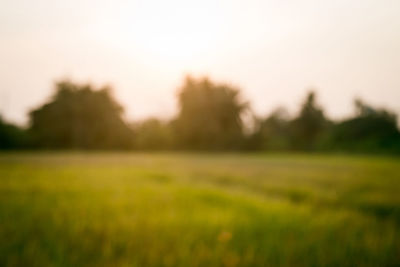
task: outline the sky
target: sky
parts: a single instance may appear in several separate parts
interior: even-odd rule
[[[115,98],[125,107],[125,117],[129,120],[137,120],[152,116],[170,119],[177,111],[177,91],[187,73],[197,77],[208,76],[217,82],[229,83],[241,89],[243,99],[250,102],[256,114],[263,116],[280,106],[286,106],[290,112],[295,113],[308,90],[313,87],[317,92],[319,102],[323,105],[328,116],[339,119],[352,114],[354,97],[359,97],[374,105],[388,107],[400,115],[400,0],[338,0],[332,1],[310,0],[204,0],[200,1],[186,0],[68,0],[0,0],[0,113],[5,119],[22,125],[28,122],[27,113],[49,99],[54,91],[54,83],[62,78],[82,83],[90,82],[97,86],[113,85]]]

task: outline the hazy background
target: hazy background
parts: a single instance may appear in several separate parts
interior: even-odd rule
[[[131,120],[149,116],[168,117],[174,115],[176,91],[186,73],[198,75],[206,74],[219,81],[229,81],[242,88],[243,96],[249,100],[257,113],[264,114],[281,104],[295,110],[308,87],[317,87],[321,104],[326,108],[328,115],[339,118],[352,112],[352,98],[359,96],[372,104],[384,105],[400,113],[400,0],[324,1],[311,0],[303,1],[218,1],[214,0],[194,1],[168,1],[78,0],[62,1],[0,0],[0,112],[5,118],[18,123],[26,123],[26,112],[39,104],[53,92],[53,81],[65,77],[80,81],[90,81],[96,84],[111,83],[115,88],[115,96],[126,108],[126,117]]]

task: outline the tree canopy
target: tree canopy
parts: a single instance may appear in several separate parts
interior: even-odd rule
[[[99,149],[118,148],[130,148],[132,140],[131,132],[123,120],[121,116],[123,109],[112,97],[110,92],[112,88],[106,87],[95,89],[90,84],[85,85],[75,84],[69,81],[62,81],[56,84],[56,92],[50,101],[38,108],[30,112],[30,132],[36,145],[47,148]]]
[[[197,80],[187,76],[184,84],[180,90],[178,98],[179,102],[180,111],[174,123],[177,136],[176,137],[179,141],[181,147],[196,149],[234,149],[240,147],[243,135],[243,122],[241,117],[248,105],[240,99],[239,90],[232,86],[224,84],[217,84],[212,82],[206,78]]]
[[[351,151],[364,152],[396,152],[400,152],[400,133],[398,129],[396,115],[384,109],[377,109],[365,103],[360,99],[356,99],[354,103],[355,109],[355,115],[351,118],[345,120],[336,124],[329,133],[328,144],[330,149]]]
[[[17,126],[7,122],[0,116],[0,149],[16,149],[27,148],[29,144],[28,143],[28,137],[24,129],[21,128]]]
[[[326,129],[329,123],[324,114],[324,112],[320,106],[316,102],[316,95],[314,91],[310,91],[307,95],[305,100],[302,105],[299,115],[291,122],[291,126],[292,144],[293,148],[303,150],[310,150],[314,149],[317,144],[318,140]]]
[[[229,150],[261,150],[270,151],[277,150],[371,152],[400,153],[400,136],[396,114],[386,109],[374,107],[359,99],[354,101],[355,113],[350,117],[340,121],[331,120],[326,117],[322,106],[318,104],[316,92],[308,92],[297,114],[291,114],[284,108],[278,108],[266,117],[257,117],[252,113],[248,103],[242,100],[239,89],[232,85],[213,82],[207,78],[195,79],[189,76],[184,81],[178,92],[179,109],[176,115],[168,121],[152,118],[127,124],[123,117],[123,107],[112,97],[112,89],[106,86],[97,88],[89,84],[79,84],[66,80],[56,83],[54,95],[42,105],[29,113],[30,123],[27,130],[0,119],[0,149],[38,148],[43,149],[123,149],[156,150],[177,149],[222,151]],[[245,118],[252,116],[250,121]]]

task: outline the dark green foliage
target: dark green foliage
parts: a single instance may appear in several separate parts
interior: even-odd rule
[[[302,105],[302,107],[299,115],[292,121],[290,126],[291,142],[292,147],[297,150],[311,150],[315,149],[319,139],[322,135],[329,125],[328,121],[325,117],[322,108],[320,108],[316,102],[316,98],[315,93],[311,91],[308,94],[305,101]]]
[[[391,152],[400,153],[400,135],[396,121],[396,116],[387,110],[381,109],[376,109],[366,104],[359,100],[355,100],[356,111],[356,115],[352,118],[336,124],[330,132],[329,137],[326,142],[326,146],[330,149],[339,150],[365,152]]]
[[[161,121],[155,118],[151,118],[139,123],[134,124],[135,142],[135,148],[143,150],[171,149],[173,145],[173,137],[172,130],[170,124]]]
[[[290,150],[305,151],[337,151],[383,153],[400,153],[400,135],[395,114],[384,109],[378,109],[364,103],[360,100],[355,101],[356,113],[352,118],[339,122],[331,121],[325,117],[323,109],[317,102],[315,93],[311,91],[306,97],[297,116],[290,117],[283,107],[273,111],[267,118],[256,118],[253,113],[253,120],[244,120],[251,112],[249,105],[241,100],[239,90],[229,85],[215,83],[205,78],[197,80],[188,76],[178,94],[179,111],[176,117],[168,122],[153,118],[127,126],[121,116],[123,109],[112,97],[109,88],[94,89],[91,85],[81,85],[65,81],[56,84],[56,92],[51,100],[30,113],[30,127],[27,131],[5,122],[0,117],[0,149],[38,148],[43,149],[53,148],[66,149],[120,149],[163,150],[178,149],[223,151],[232,150],[251,150],[280,151]]]
[[[271,150],[286,150],[290,148],[290,122],[287,111],[283,108],[279,108],[274,111],[263,121],[260,124],[261,146],[262,149]]]
[[[31,124],[30,133],[36,145],[43,148],[58,148],[91,149],[130,148],[132,141],[131,130],[126,126],[121,117],[122,107],[110,96],[110,88],[106,87],[96,90],[90,85],[78,85],[68,81],[62,81],[56,85],[57,92],[50,101],[39,108],[30,113]]]
[[[28,141],[26,131],[12,124],[8,123],[3,120],[1,116],[0,117],[0,149],[18,149],[26,147],[28,145]]]
[[[329,129],[331,123],[324,115],[322,108],[320,108],[316,102],[316,97],[314,92],[309,92],[304,102],[298,115],[293,119],[290,118],[287,111],[283,108],[279,108],[274,111],[264,120],[259,120],[259,125],[258,129],[253,136],[253,143],[255,139],[259,144],[252,146],[259,149],[268,150],[298,150],[309,151],[318,150],[321,140]]]
[[[192,149],[204,149],[208,150],[235,149],[241,147],[243,140],[243,124],[241,116],[248,105],[240,101],[239,90],[230,86],[223,84],[215,84],[207,79],[203,79],[198,81],[188,77],[180,91],[179,96],[180,112],[173,124],[176,131],[176,137],[180,147]]]

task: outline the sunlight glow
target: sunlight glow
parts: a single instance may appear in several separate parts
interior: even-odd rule
[[[139,54],[152,65],[157,65],[164,67],[164,64],[171,64],[170,68],[183,69],[198,64],[201,59],[220,48],[224,35],[223,23],[221,14],[222,10],[218,9],[218,5],[213,5],[213,8],[208,8],[211,2],[199,5],[187,5],[182,1],[169,1],[164,3],[157,1],[147,1],[133,4],[132,3],[130,8],[108,21],[102,18],[100,22],[97,21],[87,29],[88,34],[93,35],[103,43],[107,43],[113,47],[121,50]]]
[[[51,94],[53,81],[65,77],[80,81],[90,81],[99,84],[109,83],[115,87],[115,95],[126,107],[126,117],[131,118],[154,116],[171,116],[175,111],[176,91],[184,75],[205,76],[234,84],[242,89],[244,98],[252,102],[255,112],[260,115],[270,113],[276,106],[285,105],[294,113],[298,105],[297,101],[309,85],[318,88],[322,104],[327,107],[327,113],[335,117],[341,117],[352,112],[350,99],[359,96],[371,103],[390,107],[399,113],[400,79],[398,72],[400,65],[400,19],[398,15],[400,0],[381,1],[343,0],[332,1],[226,0],[82,0],[54,1],[2,0],[0,12],[0,57],[1,61],[0,68],[0,112],[5,117],[23,124],[27,122],[27,112]]]

